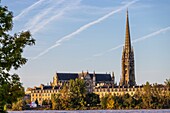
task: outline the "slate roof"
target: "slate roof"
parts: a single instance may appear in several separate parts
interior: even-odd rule
[[[103,81],[111,81],[112,79],[110,74],[95,74],[96,78],[97,83],[98,82]],[[91,78],[93,78],[93,74],[90,74]]]
[[[57,73],[58,79],[61,80],[67,80],[74,79],[78,78],[78,73]]]
[[[52,89],[52,86],[44,86],[43,89],[45,90],[48,89],[46,90],[51,89]]]
[[[59,89],[59,86],[55,86],[54,89]]]
[[[75,79],[79,77],[78,73],[57,73],[58,79],[61,80],[66,80]],[[96,78],[96,82],[105,81],[111,81],[112,79],[110,74],[95,74]],[[93,79],[93,74],[92,73],[88,74],[90,75],[91,79]]]
[[[41,90],[41,88],[40,87],[36,87],[35,90]]]

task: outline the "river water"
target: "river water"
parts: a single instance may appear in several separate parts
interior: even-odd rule
[[[162,109],[160,110],[32,110],[18,111],[8,111],[8,113],[170,113],[170,109]]]

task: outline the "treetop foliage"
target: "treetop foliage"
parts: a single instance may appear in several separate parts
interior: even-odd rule
[[[31,37],[31,33],[28,31],[22,31],[13,35],[10,34],[9,31],[12,31],[13,26],[13,22],[12,17],[13,19],[13,14],[12,12],[8,10],[7,6],[1,6],[0,4],[0,112],[2,111],[3,113],[4,109],[3,107],[7,104],[11,104],[12,106],[12,103],[17,101],[17,98],[22,97],[24,94],[24,89],[20,80],[19,76],[16,74],[15,73],[13,74],[10,73],[11,69],[15,69],[16,70],[26,63],[27,61],[27,59],[22,56],[23,51],[26,46],[30,46],[35,44],[35,40]]]

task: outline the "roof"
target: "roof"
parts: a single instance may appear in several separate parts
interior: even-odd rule
[[[78,73],[57,73],[58,79],[61,80],[67,80],[74,79],[78,78]]]
[[[43,88],[44,90],[48,89],[52,89],[52,86],[44,86]]]
[[[46,90],[59,89],[61,87],[57,86],[53,86],[55,87],[48,85],[44,85],[42,89],[40,88],[42,87],[35,87],[34,90]]]
[[[96,74],[95,73],[96,79],[97,82],[104,81],[111,81],[112,79],[110,74]],[[93,74],[90,74],[90,77],[93,78]]]
[[[68,80],[73,79],[74,80],[79,77],[78,73],[57,73],[58,79],[58,80],[62,81],[61,80],[65,81],[63,80]],[[95,74],[96,78],[96,82],[105,81],[111,81],[112,80],[111,75],[112,74]],[[89,74],[91,78],[92,79],[93,79],[93,75],[95,75],[91,73]]]

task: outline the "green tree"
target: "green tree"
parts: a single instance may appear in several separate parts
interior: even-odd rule
[[[61,90],[60,90],[58,94],[52,96],[52,109],[61,109],[65,110],[72,109],[83,109],[83,108],[86,104],[85,98],[86,94],[86,89],[84,80],[78,79],[74,79],[76,80],[71,80],[70,79],[69,84],[64,84],[64,85]]]
[[[114,107],[115,109],[119,109],[120,105],[121,105],[120,100],[121,102],[121,98],[118,96],[114,95],[113,97],[114,101]]]
[[[69,88],[65,83],[64,85],[60,91],[58,91],[60,92],[55,95],[53,95],[51,100],[52,104],[52,109],[62,110],[66,110],[70,109],[70,103],[71,99],[70,98]]]
[[[62,108],[62,109],[66,109],[66,110],[70,108],[70,103],[71,99],[70,98],[69,92],[70,88],[69,90],[68,86],[64,85],[62,89],[60,91],[60,101]]]
[[[106,109],[107,107],[107,103],[108,95],[107,95],[101,98],[101,105],[102,109]]]
[[[152,87],[152,106],[151,107],[155,109],[162,109],[163,107],[163,100],[165,100],[161,97],[163,96],[160,90],[158,90],[159,88],[158,84],[156,82]]]
[[[135,107],[133,108],[140,109],[141,109],[143,105],[142,106],[143,102],[142,99],[141,92],[137,91],[133,96],[133,97],[135,100]]]
[[[107,109],[111,109],[115,108],[114,103],[115,105],[115,102],[112,95],[108,95],[110,96],[107,98]]]
[[[86,99],[85,97],[86,103],[86,105],[89,105],[90,107],[94,107],[98,105],[96,104],[100,104],[100,100],[99,95],[98,95],[94,93],[90,93],[86,94]]]
[[[170,108],[170,79],[166,79],[164,82],[167,89],[165,93],[164,91],[163,102],[163,108],[167,108],[165,109]]]
[[[116,97],[119,97],[117,99],[118,105],[118,109],[122,109],[123,107],[124,99],[123,101],[123,96],[120,95]]]
[[[82,109],[86,104],[85,100],[86,92],[86,88],[84,80],[80,79],[76,79],[74,80],[70,80],[69,83],[69,88],[70,102],[70,107],[73,108],[78,109]]]
[[[170,79],[166,79],[164,82],[167,88],[170,89]]]
[[[52,109],[55,110],[61,110],[62,106],[61,107],[61,102],[60,95],[62,94],[55,94],[57,95],[52,95],[51,101],[52,103]]]
[[[49,103],[47,99],[46,99],[42,101],[42,105],[49,105]]]
[[[147,109],[145,108],[151,108],[152,96],[151,86],[148,81],[147,83],[146,81],[146,85],[144,85],[143,89],[144,87],[144,91],[142,96],[143,104],[143,108]]]
[[[0,6],[0,110],[1,112],[5,112],[4,110],[4,106],[7,104],[11,104],[14,102],[16,102],[19,97],[23,96],[24,92],[24,87],[23,89],[21,82],[20,84],[20,79],[18,75],[9,73],[11,69],[15,69],[16,70],[26,63],[27,59],[22,56],[23,50],[27,45],[31,46],[31,45],[35,44],[35,41],[31,36],[30,32],[28,31],[17,33],[16,32],[13,36],[9,34],[9,31],[11,31],[13,26],[13,24],[12,20],[13,16],[12,12],[8,10],[7,6]]]
[[[25,104],[22,98],[18,98],[18,101],[14,103],[12,103],[12,110],[14,110],[21,111],[25,105]]]

